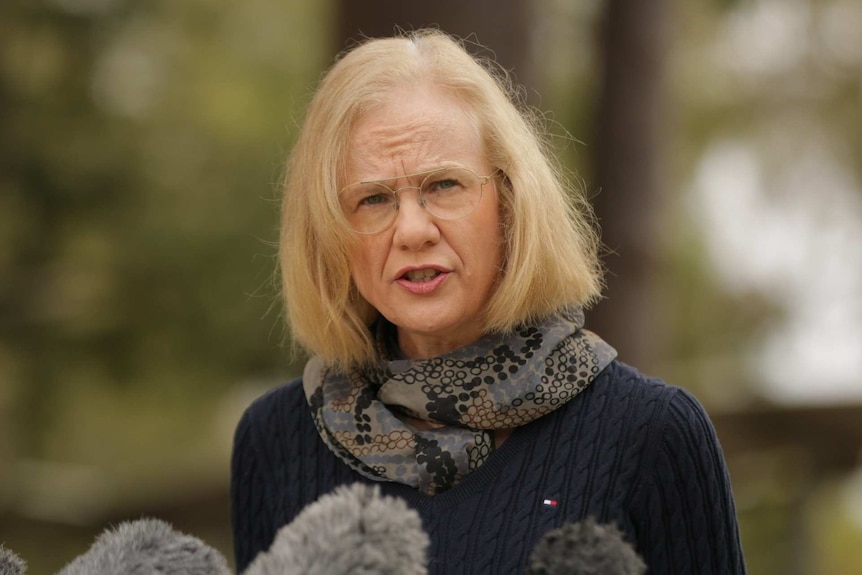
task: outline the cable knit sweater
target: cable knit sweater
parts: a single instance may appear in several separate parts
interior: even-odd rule
[[[620,362],[612,362],[586,390],[561,408],[519,429],[479,468],[450,490],[432,497],[402,484],[380,482],[382,493],[403,498],[418,512],[431,539],[428,573],[436,575],[523,574],[531,551],[545,531],[591,516],[601,523],[615,523],[647,563],[650,575],[674,574],[725,575],[745,573],[731,489],[721,449],[709,419],[700,404],[686,391],[644,376]],[[371,482],[347,467],[327,449],[316,431],[299,379],[266,393],[247,409],[236,431],[232,465],[231,497],[233,529],[237,566],[241,573],[260,551],[267,551],[280,527],[292,521],[304,507],[343,483]]]

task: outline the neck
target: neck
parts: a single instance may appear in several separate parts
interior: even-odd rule
[[[460,347],[472,343],[481,337],[481,334],[459,334],[460,337],[427,337],[420,334],[410,334],[398,328],[397,343],[401,354],[408,359],[428,359],[446,354]]]

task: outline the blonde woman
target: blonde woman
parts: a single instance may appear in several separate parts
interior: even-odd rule
[[[548,530],[589,517],[617,526],[644,559],[651,573],[744,573],[733,501],[721,451],[706,413],[689,394],[616,361],[614,348],[583,327],[582,309],[600,296],[601,280],[589,207],[568,188],[529,113],[519,108],[504,77],[469,55],[459,43],[440,31],[419,31],[395,38],[370,40],[345,54],[325,75],[310,105],[285,177],[280,255],[284,302],[294,342],[312,356],[301,378],[266,394],[249,407],[237,428],[232,467],[233,526],[238,569],[243,570],[303,508],[343,483],[377,483],[384,494],[400,497],[418,511],[431,538],[429,573],[522,573],[535,543]]]

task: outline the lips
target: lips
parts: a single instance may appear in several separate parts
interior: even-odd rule
[[[425,295],[433,293],[444,283],[450,273],[445,270],[432,267],[417,267],[403,269],[395,282],[411,294],[418,295]]]
[[[434,269],[427,268],[423,269],[413,270],[409,271],[402,276],[410,282],[423,283],[432,280],[442,272]]]

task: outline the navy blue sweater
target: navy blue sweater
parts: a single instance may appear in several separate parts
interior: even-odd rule
[[[560,409],[520,428],[480,467],[455,487],[432,498],[400,483],[380,483],[382,493],[403,498],[418,512],[431,539],[429,571],[430,575],[523,574],[530,554],[540,537],[550,529],[591,516],[601,523],[615,523],[647,563],[650,575],[672,574],[725,575],[745,573],[731,489],[721,449],[709,419],[700,404],[686,391],[643,376],[623,363],[613,362],[586,390]],[[233,533],[238,570],[243,571],[259,552],[268,550],[279,528],[291,521],[304,507],[343,483],[371,482],[348,468],[327,449],[316,431],[299,379],[263,395],[247,409],[235,433],[231,488]]]

